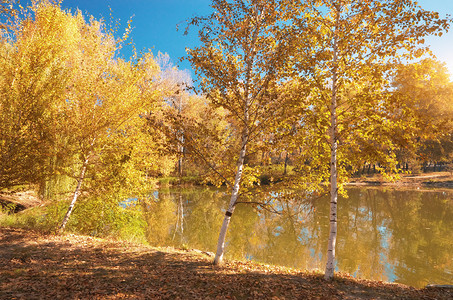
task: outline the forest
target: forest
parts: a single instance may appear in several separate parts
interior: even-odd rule
[[[404,174],[417,174],[429,171],[453,171],[453,82],[444,63],[432,56],[424,41],[430,35],[440,36],[449,29],[452,19],[424,9],[412,1],[392,0],[300,0],[212,0],[212,15],[188,18],[185,30],[198,32],[199,46],[187,50],[186,58],[195,71],[195,79],[175,66],[168,54],[138,51],[129,37],[133,24],[129,21],[121,31],[110,23],[80,12],[62,9],[58,1],[38,0],[24,8],[14,1],[2,0],[0,34],[0,192],[4,194],[32,190],[43,203],[40,216],[27,222],[53,232],[68,231],[91,235],[127,237],[144,234],[147,230],[142,216],[146,207],[155,205],[150,195],[164,183],[220,186],[228,188],[229,200],[224,211],[213,264],[222,264],[228,227],[237,204],[248,204],[258,210],[279,212],[282,201],[306,202],[328,194],[330,224],[325,279],[332,280],[334,273],[337,222],[337,198],[348,193],[345,189],[350,180],[373,174],[391,181]],[[283,190],[280,201],[268,196],[260,196],[256,189],[268,185],[280,186]],[[127,46],[134,54],[126,59],[120,51]]]

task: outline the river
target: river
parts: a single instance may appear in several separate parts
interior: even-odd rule
[[[348,273],[356,277],[400,283],[422,288],[427,284],[453,284],[453,190],[400,190],[369,187],[371,188],[349,188],[347,198],[341,196],[338,202],[338,234],[336,252],[336,270]],[[278,214],[262,209],[257,209],[247,204],[239,204],[232,218],[227,236],[226,259],[254,260],[258,262],[310,270],[317,269],[323,272],[329,229],[328,215],[329,209],[329,200],[325,197],[309,203],[282,201],[275,206],[282,214]],[[171,246],[197,249],[215,252],[218,234],[228,200],[228,193],[223,189],[200,187],[188,188],[162,189],[154,193],[153,203],[145,208],[145,216],[148,224],[147,237],[150,244],[156,246]],[[260,194],[255,194],[255,198],[261,198]]]

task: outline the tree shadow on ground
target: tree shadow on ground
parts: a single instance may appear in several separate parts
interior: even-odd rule
[[[229,262],[223,267],[216,267],[212,265],[210,257],[197,252],[187,252],[171,249],[157,249],[143,246],[71,235],[63,236],[42,235],[24,230],[0,228],[0,299],[191,299],[450,299],[453,295],[447,291],[435,290],[419,290],[399,285],[393,285],[343,278],[327,283],[318,275],[294,271],[293,273],[276,272],[277,268],[245,262]]]

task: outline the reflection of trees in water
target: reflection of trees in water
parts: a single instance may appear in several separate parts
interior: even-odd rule
[[[173,237],[172,239],[174,242],[176,235],[177,232],[180,238],[180,243],[183,244],[184,242],[184,237],[183,239],[184,231],[184,203],[182,195],[182,194],[179,190],[178,203],[177,202],[176,222],[175,227],[173,233]]]
[[[337,244],[337,269],[362,277],[380,280],[393,280],[416,286],[423,286],[427,283],[447,283],[453,281],[452,275],[447,275],[446,270],[453,270],[451,255],[453,240],[451,230],[453,226],[453,212],[452,193],[383,190],[379,189],[355,189],[348,190],[349,198],[339,200],[339,232]],[[310,269],[322,267],[325,262],[324,256],[328,234],[329,199],[325,197],[308,204],[300,202],[293,203],[289,200],[277,199],[276,207],[283,213],[278,215],[265,210],[258,210],[249,205],[238,205],[231,223],[231,229],[227,236],[226,257],[240,259],[253,259],[261,262]],[[148,230],[147,234],[150,244],[163,246],[167,245],[180,246],[184,243],[193,248],[210,251],[214,251],[223,214],[224,202],[224,191],[218,189],[197,187],[172,191],[160,191],[158,199],[147,206],[145,215],[148,223]]]
[[[382,236],[379,230],[383,217],[377,208],[377,200],[369,190],[357,190],[353,189],[348,192],[348,199],[341,198],[339,202],[339,233],[337,247],[337,265],[340,270],[360,277],[386,280],[384,266],[381,262],[385,260],[386,254],[382,241]]]
[[[391,191],[385,195],[381,193],[381,199],[387,204],[385,208],[392,217],[389,221],[388,228],[392,233],[392,244],[389,251],[389,256],[395,267],[395,274],[398,282],[407,282],[416,286],[423,286],[428,283],[451,283],[453,279],[453,269],[451,249],[453,249],[453,205],[452,200],[453,192],[426,192],[422,193],[417,191],[405,192]],[[445,271],[449,269],[450,275]]]
[[[188,245],[192,248],[209,251],[214,251],[217,242],[218,234],[218,230],[221,225],[223,214],[221,209],[226,201],[224,199],[225,196],[223,191],[217,189],[203,188],[197,188],[186,191],[184,194],[187,200],[186,215],[185,219],[186,223],[185,237]]]
[[[193,248],[204,250],[212,250],[212,245],[215,246],[218,233],[212,229],[220,227],[221,210],[220,210],[223,193],[217,190],[206,188],[191,188],[189,189],[167,190],[162,190],[158,192],[158,197],[149,205],[145,208],[146,212],[145,215],[148,225],[148,229],[147,233],[149,244],[157,246],[174,246],[179,247],[186,244]]]
[[[149,243],[154,246],[161,246],[172,245],[171,236],[171,230],[176,222],[176,218],[175,213],[176,205],[171,197],[170,193],[160,192],[159,191],[158,198],[150,201],[151,202],[144,206],[144,214],[147,224],[146,236]]]
[[[447,270],[451,273],[453,269],[451,255],[453,247],[453,238],[451,230],[453,226],[453,204],[451,200],[453,193],[449,192],[434,192],[400,191],[376,189],[350,189],[348,192],[349,198],[339,200],[339,232],[337,244],[337,265],[340,270],[366,278],[395,281],[421,287],[430,282],[439,283],[445,283],[452,282],[452,276],[447,274]],[[329,213],[326,201],[316,201],[312,225],[325,224],[319,221]],[[311,232],[319,231],[324,233],[320,235],[313,234],[314,242],[322,245],[327,240],[326,225],[318,225],[317,228],[311,228]],[[316,253],[325,253],[319,246],[312,247]]]
[[[308,231],[304,229],[304,225],[307,219],[303,221],[299,220],[298,215],[292,214],[285,210],[283,216],[269,215],[272,213],[266,212],[267,216],[262,223],[265,232],[262,236],[260,248],[261,251],[257,253],[257,257],[260,261],[292,267],[305,268],[310,268],[309,263],[314,260],[310,257],[309,247],[307,247],[311,240]]]

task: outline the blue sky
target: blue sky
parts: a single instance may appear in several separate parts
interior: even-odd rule
[[[80,9],[85,15],[89,14],[98,19],[102,17],[109,23],[109,6],[112,10],[114,18],[120,20],[123,30],[129,18],[133,16],[133,28],[132,37],[138,50],[151,48],[155,56],[159,52],[168,53],[174,62],[182,69],[191,69],[189,62],[179,62],[179,58],[185,55],[185,48],[196,46],[198,40],[195,27],[188,36],[183,36],[184,26],[184,21],[196,15],[201,16],[207,15],[211,10],[209,0],[93,0],[63,0],[62,8]],[[440,37],[430,37],[426,40],[439,60],[446,62],[451,74],[453,75],[453,27],[449,33]],[[424,9],[437,11],[444,17],[446,13],[453,15],[453,0],[417,0]],[[181,29],[176,31],[177,23],[181,23]],[[123,53],[128,57],[128,53]]]
[[[108,0],[104,1],[98,0],[63,0],[62,4],[62,8],[79,9],[86,15],[92,15],[97,19],[104,18],[107,24],[109,23],[110,15],[109,6],[112,10],[113,14],[113,18],[121,20],[121,27],[120,34],[124,31],[127,21],[132,17],[132,37],[138,51],[143,50],[151,49],[155,56],[159,52],[168,53],[175,64],[179,65],[180,69],[187,69],[192,70],[190,65],[187,61],[181,62],[178,59],[186,54],[185,49],[196,46],[198,41],[196,29],[190,30],[189,36],[184,36],[185,20],[195,16],[203,16],[208,15],[211,11],[210,4],[211,0]],[[180,24],[180,31],[175,30],[178,23]],[[130,52],[123,55],[129,56]]]

